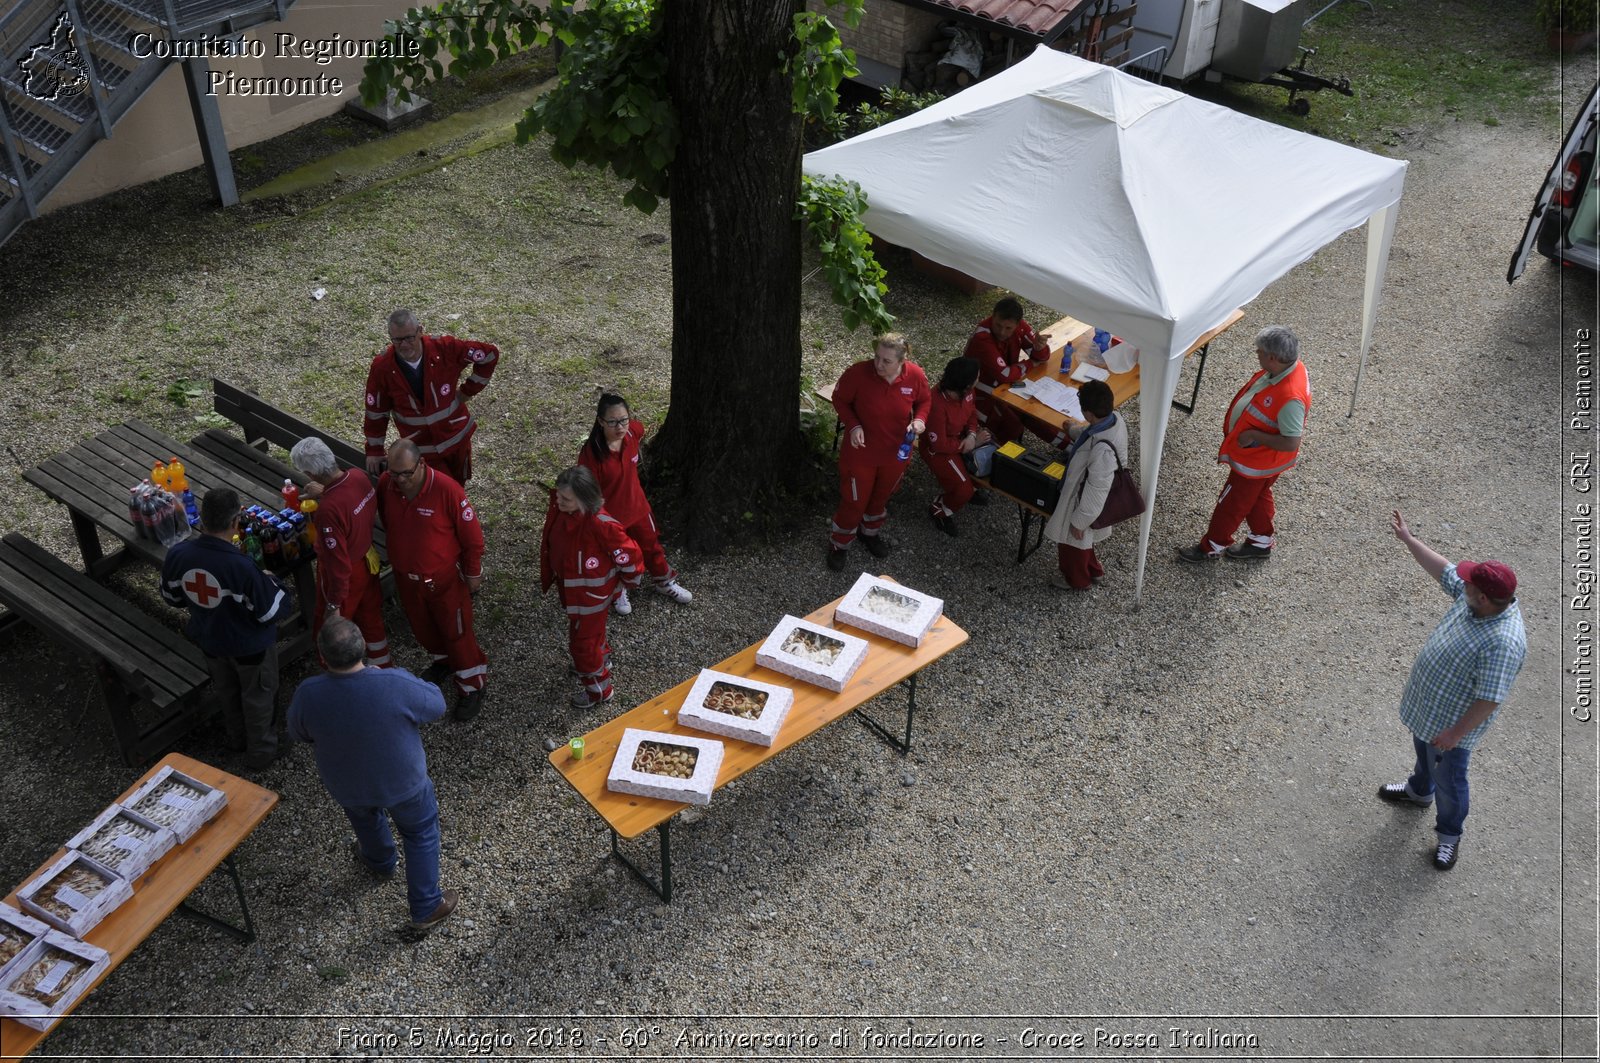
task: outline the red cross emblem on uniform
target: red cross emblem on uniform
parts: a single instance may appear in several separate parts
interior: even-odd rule
[[[220,585],[210,573],[202,569],[191,569],[183,576],[182,587],[187,597],[200,608],[209,609],[219,604],[222,596],[222,589]]]

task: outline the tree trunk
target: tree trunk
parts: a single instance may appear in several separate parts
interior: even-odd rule
[[[650,454],[652,494],[691,550],[716,552],[739,531],[746,512],[765,513],[778,497],[812,472],[799,424],[801,226],[794,218],[800,171],[801,121],[791,108],[791,84],[779,61],[793,49],[792,17],[804,0],[669,0],[665,10],[670,89],[681,129],[670,185],[674,319],[670,408]]]

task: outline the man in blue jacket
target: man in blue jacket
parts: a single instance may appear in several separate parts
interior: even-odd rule
[[[163,561],[160,588],[163,600],[190,613],[185,632],[204,653],[231,748],[245,754],[245,767],[257,771],[270,765],[285,752],[276,730],[276,695],[278,687],[277,623],[292,608],[289,592],[232,543],[239,524],[240,500],[236,492],[225,487],[208,490],[200,505],[201,535],[172,546]]]
[[[335,615],[323,625],[317,644],[328,671],[301,682],[288,709],[288,732],[296,739],[311,745],[324,786],[348,816],[356,836],[354,856],[370,873],[386,879],[394,870],[398,859],[388,820],[392,818],[405,850],[408,903],[412,930],[425,934],[450,916],[458,904],[457,891],[440,888],[440,840],[438,807],[421,740],[420,726],[441,719],[447,707],[439,688],[399,668],[365,667],[366,642],[357,624]]]

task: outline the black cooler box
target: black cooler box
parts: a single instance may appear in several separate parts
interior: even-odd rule
[[[1033,454],[1014,442],[1001,446],[994,456],[990,480],[993,487],[1032,504],[1043,510],[1052,511],[1062,490],[1065,467],[1052,456],[1048,457]]]

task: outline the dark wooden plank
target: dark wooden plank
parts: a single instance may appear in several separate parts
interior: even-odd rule
[[[158,566],[166,550],[157,541],[139,538],[127,514],[126,487],[120,499],[109,497],[103,492],[103,485],[97,478],[91,482],[85,479],[85,470],[80,464],[63,462],[64,455],[59,455],[26,472],[24,478],[57,501],[93,520],[96,524],[121,538],[138,557]]]
[[[317,436],[327,443],[337,459],[344,465],[365,467],[365,454],[362,449],[324,431],[255,395],[213,377],[214,405],[216,412],[240,424],[250,438],[263,438],[288,450],[302,438]]]

